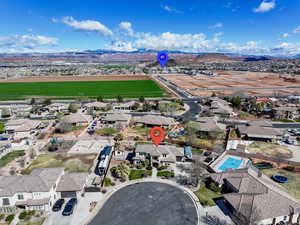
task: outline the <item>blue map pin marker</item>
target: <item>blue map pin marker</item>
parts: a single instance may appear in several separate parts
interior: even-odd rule
[[[159,52],[157,55],[157,59],[160,64],[161,67],[164,67],[168,60],[168,56],[167,52]]]

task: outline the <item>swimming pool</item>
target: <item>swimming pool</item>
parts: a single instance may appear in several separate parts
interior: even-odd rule
[[[222,171],[226,171],[228,169],[238,169],[243,161],[243,159],[234,158],[232,157],[228,157],[222,164],[218,169],[218,170]]]

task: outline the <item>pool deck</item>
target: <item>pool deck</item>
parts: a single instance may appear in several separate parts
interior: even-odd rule
[[[215,172],[226,172],[219,169],[224,163],[227,159],[232,158],[240,160],[242,160],[242,163],[237,167],[239,168],[231,168],[234,169],[238,169],[247,168],[249,164],[250,160],[247,158],[240,157],[238,156],[228,154],[226,151],[220,155],[216,160],[209,165],[210,168]]]

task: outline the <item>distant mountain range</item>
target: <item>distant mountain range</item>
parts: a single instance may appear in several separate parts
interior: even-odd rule
[[[271,56],[249,55],[244,55],[233,53],[206,53],[204,52],[200,53],[186,52],[174,50],[164,50],[171,54],[184,57],[188,55],[194,58],[193,60],[195,63],[204,61],[215,62],[213,61],[221,62],[244,61],[262,61],[274,59],[287,58],[300,58],[300,54],[292,56]],[[149,54],[154,55],[163,50],[140,49],[133,51],[127,52],[129,51],[120,51],[101,49],[95,49],[97,50],[74,51],[70,51],[54,53],[0,53],[0,57],[50,57],[50,58],[74,56],[80,56],[84,57],[88,55],[94,56],[99,55],[121,54],[132,55],[136,54],[145,55]]]

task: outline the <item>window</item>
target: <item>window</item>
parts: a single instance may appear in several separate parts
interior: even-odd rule
[[[287,216],[285,216],[284,215],[283,220],[286,220],[287,218]]]
[[[2,204],[5,206],[10,205],[9,198],[5,198],[1,199],[3,200]]]
[[[23,194],[18,194],[18,200],[23,200],[24,198]]]
[[[165,154],[163,154],[163,157],[167,157],[167,155]]]

